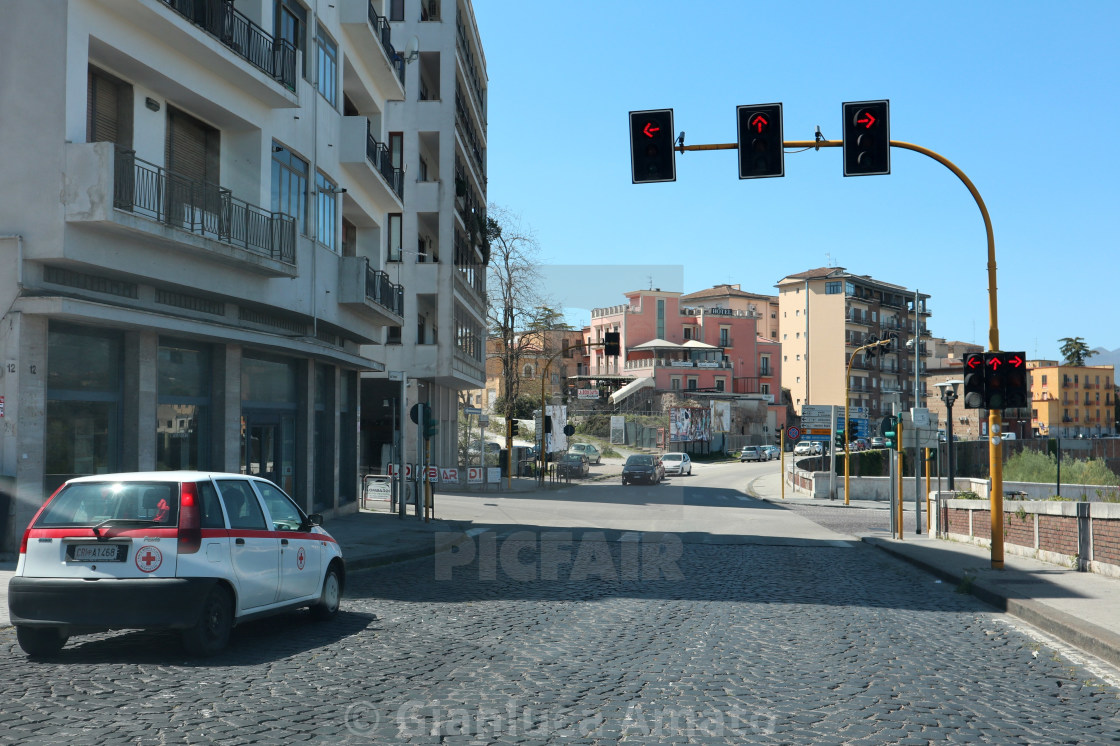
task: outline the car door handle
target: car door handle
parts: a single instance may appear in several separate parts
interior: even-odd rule
[[[238,538],[235,540],[235,544],[239,545],[243,545],[246,543],[245,542],[244,538]]]
[[[284,538],[282,539],[281,540],[281,545],[283,546],[287,546],[289,543],[288,539]]]

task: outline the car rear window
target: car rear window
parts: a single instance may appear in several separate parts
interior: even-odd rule
[[[123,525],[178,525],[179,484],[167,482],[84,482],[67,485],[53,498],[40,515],[35,525],[39,527],[62,527],[95,526],[108,522]]]
[[[653,465],[653,457],[646,455],[633,455],[628,458],[626,463],[632,465]]]

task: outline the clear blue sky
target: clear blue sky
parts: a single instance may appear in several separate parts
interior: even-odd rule
[[[1120,304],[1117,299],[1120,137],[1120,2],[861,2],[857,4],[679,0],[574,0],[564,3],[474,0],[489,76],[488,200],[516,213],[535,230],[546,263],[586,266],[586,277],[605,281],[598,307],[622,303],[622,291],[648,287],[652,264],[682,284],[655,277],[654,286],[690,292],[730,281],[751,292],[772,293],[781,277],[830,264],[930,294],[932,334],[987,345],[989,325],[986,240],[980,213],[965,187],[945,167],[917,153],[892,149],[892,174],[844,179],[839,148],[786,155],[786,177],[739,181],[734,151],[678,153],[676,183],[631,185],[627,120],[630,109],[674,108],[676,129],[686,131],[686,144],[735,142],[735,106],[783,101],[785,140],[809,140],[818,124],[828,139],[840,140],[841,102],[889,98],[892,139],[924,145],[956,163],[976,183],[993,219],[998,270],[1000,347],[1056,359],[1059,337],[1082,336],[1090,347],[1120,348]],[[552,292],[563,302],[572,273],[557,273]],[[589,314],[576,312],[569,319],[584,324]],[[632,271],[618,271],[617,265],[643,265]]]

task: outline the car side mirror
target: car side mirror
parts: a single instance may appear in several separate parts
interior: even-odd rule
[[[323,522],[323,516],[317,513],[313,513],[308,515],[305,520],[305,525],[308,527],[322,526]]]

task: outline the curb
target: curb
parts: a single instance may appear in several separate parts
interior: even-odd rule
[[[1120,635],[1037,601],[1010,598],[995,584],[988,583],[981,579],[973,579],[968,586],[968,593],[999,610],[1012,615],[1062,640],[1067,643],[1116,666],[1120,666]],[[878,537],[862,537],[861,541],[909,563],[939,578],[960,585],[966,577],[944,569],[922,559],[896,550],[891,542]]]

